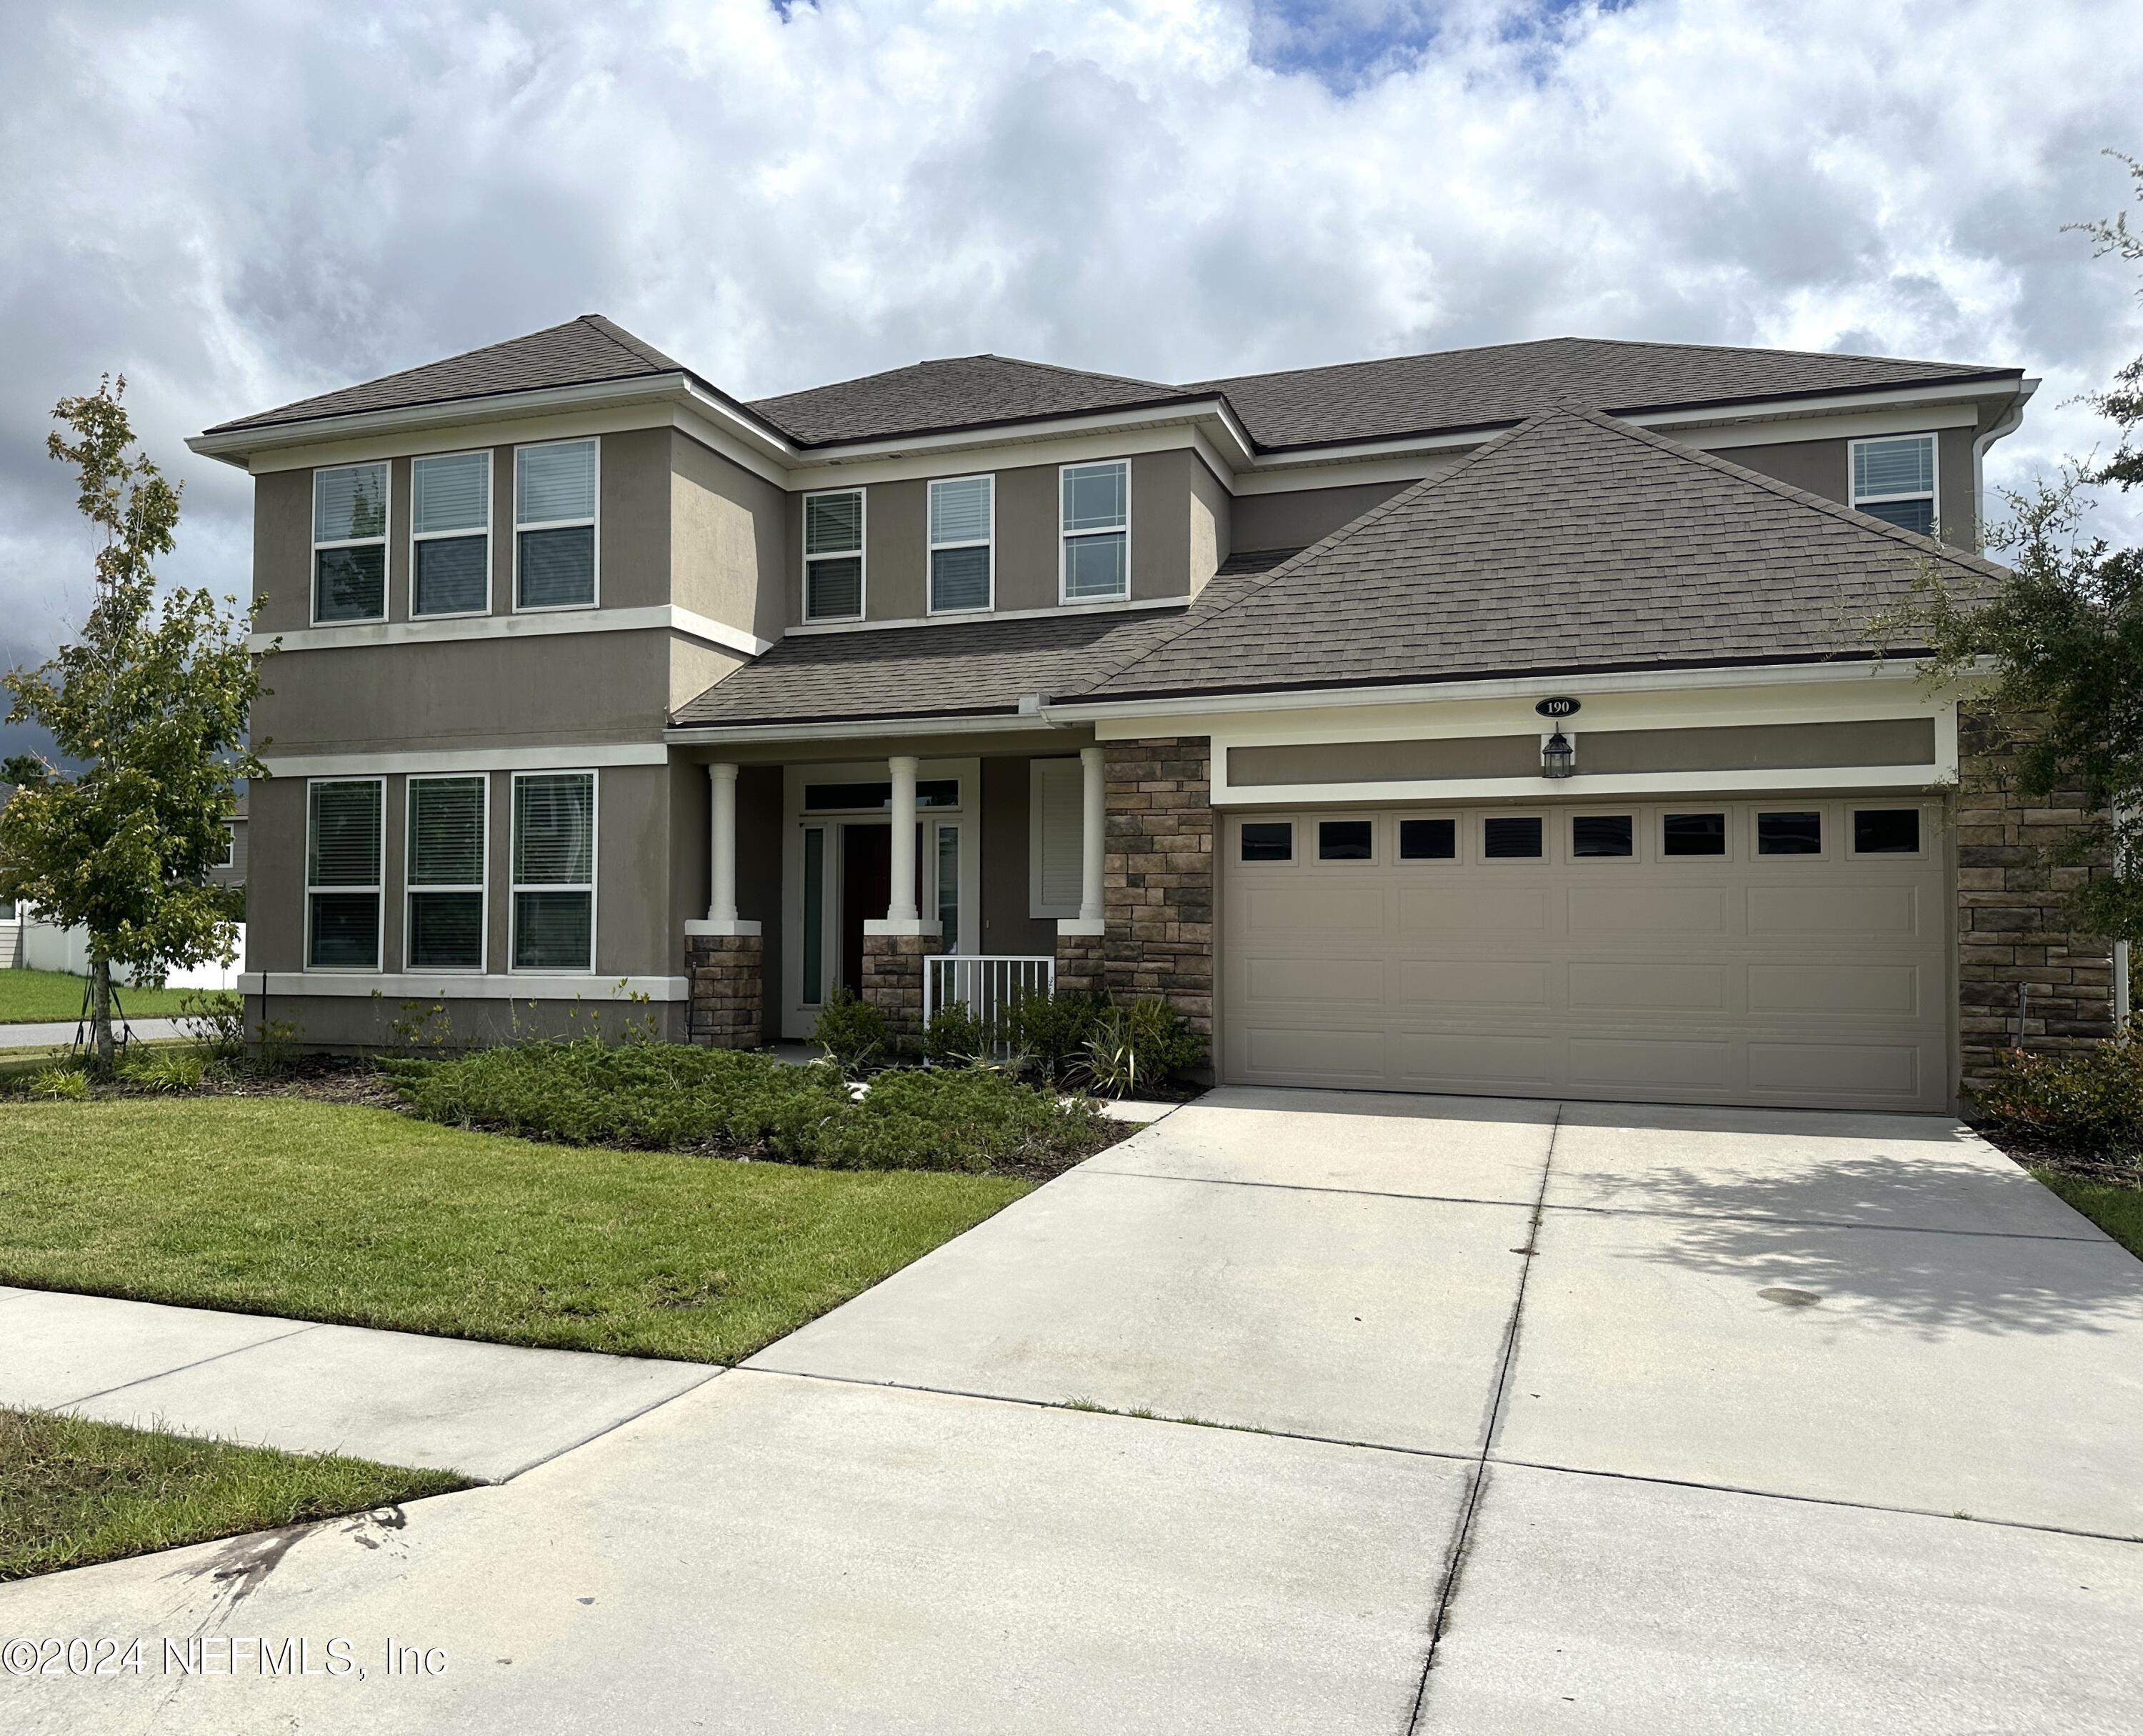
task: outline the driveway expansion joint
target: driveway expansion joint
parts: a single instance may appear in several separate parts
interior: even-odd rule
[[[268,1345],[278,1343],[321,1329],[324,1323],[309,1322],[299,1325],[290,1332],[278,1333],[186,1363],[164,1368],[97,1391],[72,1397],[52,1408],[63,1409],[87,1403],[140,1386],[225,1360]]]
[[[1396,1190],[1270,1181],[1223,1177],[1176,1175],[1150,1171],[1097,1170],[1086,1165],[1068,1174],[1105,1175],[1115,1178],[1185,1184],[1399,1200],[1429,1204],[1460,1204],[1506,1207],[1523,1210],[1536,1209],[1526,1200],[1471,1196],[1433,1194]]]

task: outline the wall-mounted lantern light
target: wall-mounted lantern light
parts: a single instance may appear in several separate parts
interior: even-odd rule
[[[1543,740],[1541,752],[1542,776],[1552,779],[1567,779],[1573,774],[1576,754],[1574,742],[1563,731],[1557,730]]]

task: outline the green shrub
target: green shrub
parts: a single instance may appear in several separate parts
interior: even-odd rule
[[[430,1120],[571,1143],[776,1155],[793,1161],[839,1168],[983,1170],[996,1162],[1072,1161],[1096,1148],[1109,1130],[1091,1104],[1062,1101],[988,1069],[883,1072],[859,1100],[835,1066],[791,1066],[767,1055],[647,1042],[614,1048],[583,1038],[490,1050],[450,1060],[388,1060],[380,1065],[413,1113]]]
[[[124,1083],[152,1091],[175,1093],[189,1092],[200,1089],[206,1071],[208,1057],[199,1051],[155,1052],[125,1064],[119,1076]]]
[[[235,1062],[244,1056],[245,1043],[243,998],[233,991],[192,991],[181,995],[180,1023],[181,1034],[207,1049],[215,1059]]]
[[[888,1058],[889,1033],[883,1010],[848,989],[841,987],[827,997],[810,1040],[825,1051],[827,1057],[850,1073],[859,1071]]]
[[[1996,1125],[2082,1155],[2133,1160],[2143,1160],[2143,1021],[2125,1039],[2066,1054],[2042,1055],[2012,1051],[1998,1058],[1994,1080],[1977,1092],[1978,1105]]]
[[[990,1036],[981,1021],[971,1013],[965,1002],[955,1001],[937,1009],[926,1026],[921,1044],[924,1058],[938,1066],[964,1066],[982,1060],[991,1046]]]
[[[1110,1096],[1125,1096],[1161,1085],[1170,1076],[1195,1066],[1205,1054],[1205,1044],[1170,1004],[1156,997],[1141,997],[1125,1006],[1106,1007],[1097,1013],[1086,1046],[1085,1071],[1094,1088]]]
[[[58,1065],[42,1069],[31,1078],[27,1089],[31,1096],[59,1100],[87,1100],[92,1095],[90,1081],[86,1072],[77,1067]]]
[[[1088,1042],[1095,1033],[1096,1019],[1109,1006],[1105,997],[1091,992],[1060,990],[1052,994],[1032,992],[1015,997],[1002,1015],[1005,1040],[1012,1051],[1052,1081],[1066,1081],[1081,1075],[1085,1070]]]

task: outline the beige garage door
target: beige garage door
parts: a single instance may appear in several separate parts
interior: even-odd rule
[[[1943,1110],[1949,1106],[1950,916],[1938,803],[1786,797],[1760,801],[1555,804],[1531,809],[1320,809],[1229,816],[1222,829],[1222,1061],[1229,1081],[1665,1101]]]

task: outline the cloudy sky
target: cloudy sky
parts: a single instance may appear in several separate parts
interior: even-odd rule
[[[54,398],[123,369],[139,430],[188,490],[176,578],[245,591],[249,497],[242,476],[186,453],[181,438],[213,422],[599,309],[745,397],[984,349],[1165,379],[1566,334],[1852,350],[2024,366],[2046,379],[2025,432],[1996,451],[1997,482],[2105,438],[2075,398],[2143,348],[2135,277],[2061,225],[2120,209],[2132,188],[2106,146],[2143,153],[2143,42],[2131,0],[1649,0],[1544,6],[1493,0],[864,0],[358,3],[3,0],[0,86],[0,662],[42,655],[81,615],[87,547],[43,438]]]

